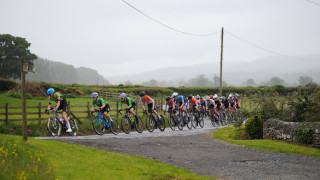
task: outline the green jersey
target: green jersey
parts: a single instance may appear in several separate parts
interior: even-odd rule
[[[134,100],[132,98],[128,97],[127,96],[125,101],[120,101],[120,108],[122,108],[122,105],[123,103],[128,105],[128,108],[131,108],[133,103],[134,103]]]
[[[49,100],[52,100],[56,102],[61,101],[65,100],[64,99],[64,97],[58,92],[54,93],[54,96],[49,98],[51,99]]]
[[[99,96],[98,101],[93,101],[93,106],[98,105],[96,106],[100,107],[104,104],[103,103],[107,105],[108,104],[101,96],[100,98]]]

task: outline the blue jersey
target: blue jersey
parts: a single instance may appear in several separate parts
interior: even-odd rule
[[[173,103],[182,103],[183,99],[184,101],[184,97],[185,96],[182,95],[178,96],[178,97],[177,101],[174,97],[173,99]]]

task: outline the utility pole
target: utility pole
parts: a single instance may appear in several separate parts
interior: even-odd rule
[[[23,136],[23,140],[26,141],[27,141],[27,128],[26,111],[26,95],[25,82],[26,66],[25,59],[23,58],[21,58],[21,65],[20,63],[21,69],[21,86],[22,102],[22,112],[23,128],[22,134]]]
[[[223,55],[223,41],[224,29],[222,26],[221,37],[221,50],[220,65],[220,93],[219,91],[221,97],[222,95],[222,69]]]

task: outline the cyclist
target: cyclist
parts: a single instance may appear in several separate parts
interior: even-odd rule
[[[221,99],[219,99],[217,94],[216,93],[213,97],[213,99],[215,102],[215,109],[217,114],[221,109],[221,106],[222,104],[220,100]]]
[[[191,96],[193,95],[189,95],[188,98],[188,100],[190,104],[190,106],[195,107],[196,110],[198,111],[199,110],[198,105],[199,107],[198,103],[199,104],[198,100],[195,98]]]
[[[236,108],[239,109],[240,109],[240,101],[238,100],[239,94],[235,93],[234,100],[235,100]]]
[[[236,106],[234,105],[236,105],[235,101],[233,97],[234,95],[233,94],[229,94],[229,100],[231,111],[235,111],[234,112],[236,111]]]
[[[59,92],[55,92],[54,88],[49,88],[47,91],[47,95],[49,95],[49,99],[54,101],[58,104],[55,107],[55,111],[62,110],[62,116],[66,123],[67,128],[66,132],[72,132],[69,121],[66,114],[67,108],[67,101]],[[48,111],[51,107],[51,101],[50,100],[48,107]]]
[[[151,113],[152,111],[156,114],[159,119],[162,117],[157,113],[156,108],[156,106],[154,100],[143,91],[141,92],[140,93],[140,98],[143,110],[143,112],[146,112],[145,104],[149,105],[148,106],[148,112]]]
[[[172,108],[173,110],[173,99],[169,96],[166,97],[165,108],[165,112],[164,113],[165,115],[167,110],[170,114],[172,112],[175,116],[176,112],[176,110],[173,111]]]
[[[230,105],[229,100],[227,98],[223,97],[222,100],[223,108],[226,113],[229,109],[230,107]]]
[[[177,91],[176,93],[175,91],[172,95],[173,99],[173,108],[172,110],[174,111],[177,105],[178,107],[178,108],[182,109],[187,115],[189,118],[189,114],[187,112],[187,102],[184,97],[183,95],[178,95]]]
[[[134,119],[137,120],[138,117],[137,116],[134,111],[136,109],[136,105],[135,101],[131,98],[126,96],[126,94],[125,93],[121,93],[120,96],[120,101],[121,99],[120,104],[118,110],[119,112],[120,110],[121,109],[123,104],[126,104],[127,105],[126,108],[129,109],[130,113],[134,115]]]
[[[95,106],[98,106],[99,107],[99,111],[104,114],[104,116],[108,117],[111,122],[113,121],[111,117],[108,113],[110,111],[110,107],[108,103],[101,97],[98,97],[98,93],[97,92],[93,92],[91,96],[93,100],[92,105],[93,103],[93,106],[91,112],[93,112],[95,108]]]
[[[210,112],[209,113],[210,116],[212,113],[214,113],[215,109],[214,111],[215,101],[209,98],[211,97],[207,96],[205,100],[206,100],[205,103],[206,111]]]

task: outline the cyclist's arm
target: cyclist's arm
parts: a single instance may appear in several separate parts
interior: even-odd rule
[[[60,106],[60,101],[58,101],[56,106],[55,108],[57,111]]]
[[[128,108],[130,109],[132,106],[132,101],[134,100],[129,99],[128,102]]]
[[[182,99],[182,103],[180,107],[180,108],[184,108],[183,107],[185,103],[184,99],[183,101]]]
[[[152,110],[154,110],[154,107],[155,103],[153,99],[151,99],[152,105]]]
[[[102,109],[107,105],[104,103],[101,104],[103,105],[99,108]]]

